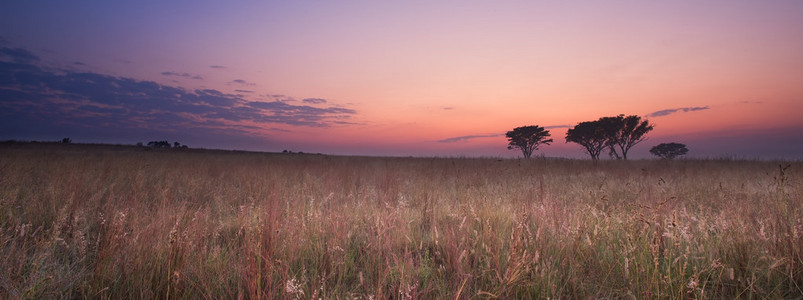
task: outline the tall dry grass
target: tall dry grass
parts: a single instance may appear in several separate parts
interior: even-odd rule
[[[795,298],[803,295],[803,219],[801,167],[800,163],[717,160],[642,161],[508,160],[460,158],[381,158],[196,151],[144,151],[76,145],[0,146],[0,298],[207,298],[362,299],[473,298]]]

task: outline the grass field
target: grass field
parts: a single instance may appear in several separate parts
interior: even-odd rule
[[[29,144],[0,146],[0,299],[30,298],[298,299],[632,298],[803,298],[803,169],[799,162],[716,160],[645,161],[521,160],[466,158],[381,158],[210,151],[146,151],[131,147]]]

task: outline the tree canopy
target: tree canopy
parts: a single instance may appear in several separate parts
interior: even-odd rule
[[[601,118],[604,122],[606,126],[610,126],[607,130],[608,136],[608,142],[612,155],[618,159],[620,158],[617,147],[621,154],[621,158],[627,160],[627,153],[632,147],[646,139],[646,134],[652,130],[654,126],[649,124],[648,120],[641,120],[641,117],[636,115],[624,116],[623,114],[618,116]]]
[[[680,143],[676,143],[672,142],[673,143],[663,143],[655,146],[650,149],[650,153],[651,153],[664,159],[674,159],[675,157],[687,154],[689,150],[686,147],[686,145]]]
[[[649,124],[648,120],[642,120],[641,117],[634,115],[626,116],[622,114],[614,117],[602,117],[595,121],[582,122],[567,131],[566,142],[572,142],[577,143],[584,147],[586,152],[590,155],[593,160],[598,160],[601,152],[608,148],[612,157],[619,159],[627,159],[627,154],[630,149],[637,144],[646,139],[646,134],[653,129],[653,125]]]
[[[515,128],[511,131],[506,132],[506,136],[509,142],[508,150],[519,149],[522,151],[524,158],[530,158],[533,152],[538,149],[539,144],[544,144],[548,145],[554,140],[550,139],[547,139],[550,135],[549,131],[542,127],[536,125],[524,126]]]
[[[610,127],[603,124],[604,121],[596,120],[598,121],[588,121],[577,124],[574,128],[570,128],[567,132],[566,138],[566,142],[573,142],[579,144],[584,147],[586,152],[591,156],[592,160],[598,160],[601,152],[609,145]]]

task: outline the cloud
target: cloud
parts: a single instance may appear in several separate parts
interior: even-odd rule
[[[312,104],[322,104],[327,103],[327,100],[319,98],[305,98],[307,99],[303,99],[302,102]]]
[[[36,55],[29,51],[25,49],[19,48],[14,48],[2,47],[0,50],[0,57],[5,57],[10,58],[12,62],[19,63],[32,63],[37,61],[40,59]]]
[[[446,110],[454,110],[454,107],[444,107],[441,109]]]
[[[273,131],[289,133],[290,132],[291,132],[293,131],[282,128],[279,128],[273,127],[274,128],[269,128],[269,130]]]
[[[329,126],[320,122],[326,119],[331,119],[331,123],[340,125],[352,123],[340,120],[344,116],[356,114],[356,111],[351,109],[335,107],[320,108],[302,105],[292,105],[285,102],[276,101],[270,102],[248,102],[247,106],[258,110],[260,117],[256,119],[262,122],[271,123],[281,123],[298,126],[321,127]]]
[[[504,136],[504,134],[488,134],[484,135],[471,135],[455,137],[439,140],[435,142],[442,143],[451,143],[468,141],[469,140],[479,138],[486,138]]]
[[[291,102],[299,102],[300,100],[290,96],[278,94],[274,94],[272,95],[268,94],[263,96],[266,98],[270,98],[274,100],[272,101]],[[308,98],[311,99],[317,99],[315,98]],[[310,102],[305,102],[308,103]]]
[[[174,72],[168,71],[164,71],[166,72],[161,72],[161,75],[168,76],[173,76],[186,78],[191,79],[199,80],[204,79],[199,75],[193,75],[185,72],[183,73]]]
[[[135,139],[139,136],[188,135],[196,136],[200,140],[207,139],[249,141],[264,139],[267,129],[282,125],[289,126],[327,127],[350,124],[351,118],[358,113],[353,109],[338,107],[313,107],[305,105],[294,105],[280,101],[266,102],[251,101],[239,95],[228,94],[214,89],[191,90],[145,81],[96,73],[67,70],[51,71],[32,63],[39,59],[26,51],[9,51],[4,60],[0,60],[0,137],[20,138],[18,136],[53,135],[63,132],[73,132],[96,138],[108,137],[117,139],[126,138]]]
[[[217,65],[211,65],[208,67],[215,69],[221,69],[225,68],[225,66]]]
[[[234,79],[236,80],[232,80],[230,83],[240,84],[241,85],[252,86],[256,85],[255,83],[251,83],[246,81],[247,80],[239,79]]]
[[[236,89],[235,92],[242,93],[254,93],[254,91],[248,90]]]
[[[451,143],[462,142],[478,138],[489,138],[496,137],[505,136],[505,134],[480,134],[476,135],[471,135],[461,136],[449,138],[438,140],[435,142],[442,143]],[[569,128],[572,126],[566,125],[554,125],[550,126],[546,126],[542,128],[548,129],[563,128]]]
[[[671,109],[667,109],[656,111],[652,113],[645,115],[648,117],[660,117],[669,115],[678,112],[690,112],[711,109],[707,106],[702,106],[704,107],[687,107]]]

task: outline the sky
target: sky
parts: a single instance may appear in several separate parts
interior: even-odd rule
[[[585,158],[582,146],[564,141],[567,129],[581,122],[620,114],[641,116],[656,127],[627,156],[648,159],[651,146],[668,142],[685,143],[691,157],[785,159],[803,159],[803,5],[803,1],[227,1],[144,1],[3,1],[0,5],[0,140],[59,140],[68,136],[75,142],[132,144],[157,140],[178,141],[191,147],[264,151],[285,150],[344,155],[521,157],[521,152],[508,150],[504,133],[518,126],[537,125],[549,129],[555,142],[540,147],[535,156]]]

